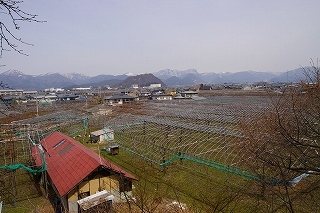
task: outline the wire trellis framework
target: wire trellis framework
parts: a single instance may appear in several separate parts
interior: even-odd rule
[[[43,164],[40,169],[35,167],[35,164],[31,154],[31,150],[32,146],[38,146],[40,140],[48,134],[54,131],[60,131],[63,129],[70,131],[67,133],[72,136],[84,131],[87,129],[87,125],[88,117],[82,113],[78,113],[69,109],[68,111],[61,111],[41,116],[15,121],[10,124],[4,124],[0,125],[0,196],[4,203],[15,205],[16,201],[20,199],[21,193],[19,193],[17,189],[23,180],[24,182],[30,174],[35,174],[40,173],[46,170],[45,158],[43,156]],[[39,153],[41,156],[41,149],[39,146]],[[25,196],[35,196],[33,195],[22,195]]]
[[[247,159],[246,140],[239,126],[243,122],[250,122],[249,116],[258,116],[263,113],[263,109],[268,106],[259,99],[256,101],[252,99],[250,103],[246,102],[219,103],[211,101],[209,102],[197,102],[191,101],[166,103],[162,102],[149,103],[147,107],[143,109],[143,115],[138,112],[127,114],[123,114],[105,123],[107,127],[114,130],[115,134],[116,143],[124,149],[160,166],[166,166],[173,163],[177,159],[190,161],[251,179],[259,180],[259,177],[251,173],[247,167],[245,161],[254,159]]]

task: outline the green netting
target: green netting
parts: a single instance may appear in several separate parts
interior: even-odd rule
[[[183,159],[191,161],[196,163],[205,165],[221,171],[224,171],[229,173],[238,175],[246,178],[260,181],[261,179],[253,174],[249,172],[236,167],[230,166],[225,164],[214,162],[216,161],[201,158],[184,154],[180,154],[182,155],[176,155],[172,157],[168,160],[160,164],[160,166],[165,166],[171,163],[176,159]]]
[[[88,127],[88,122],[89,118],[85,118],[84,120],[83,118],[83,124],[85,131]]]
[[[41,150],[42,165],[40,169],[32,169],[29,167],[23,164],[14,164],[10,165],[0,166],[0,169],[7,169],[13,171],[15,171],[21,168],[22,169],[28,172],[35,174],[40,173],[44,171],[46,171],[47,166],[44,158],[44,154]]]
[[[40,148],[39,148],[42,161],[42,165],[40,169],[33,169],[25,165],[20,163],[16,164],[0,166],[0,169],[7,169],[13,171],[15,171],[21,168],[22,169],[28,172],[35,174],[40,173],[44,171],[46,171],[47,166],[46,163],[43,150]],[[27,134],[27,136],[30,142],[33,146],[41,146],[37,144],[32,140],[32,139],[30,135],[31,134]],[[19,136],[21,136],[21,133],[19,133]]]
[[[151,159],[132,150],[122,146],[119,146],[122,148],[134,154],[139,156],[144,159],[148,161],[156,164],[160,166],[165,166],[171,163],[176,159],[183,159],[200,164],[208,166],[215,169],[233,174],[241,176],[248,179],[254,180],[261,181],[261,179],[255,175],[247,171],[231,166],[224,164],[218,163],[214,161],[201,158],[184,154],[176,155],[172,156],[169,160],[163,161],[162,163],[156,162],[157,161]]]

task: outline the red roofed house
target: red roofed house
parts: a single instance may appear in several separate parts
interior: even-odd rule
[[[81,204],[84,198],[88,199],[88,198],[100,195],[102,191],[107,192],[110,199],[110,195],[120,196],[124,192],[131,192],[132,188],[132,180],[136,180],[136,178],[127,172],[102,158],[96,153],[72,138],[59,132],[53,132],[40,141],[44,153],[45,161],[47,165],[47,169],[46,174],[48,178],[48,181],[61,201],[64,211],[77,212],[82,208]],[[36,165],[40,167],[43,162],[40,154],[40,150],[35,146],[32,150],[32,154],[35,160]],[[109,199],[105,198],[105,202]]]

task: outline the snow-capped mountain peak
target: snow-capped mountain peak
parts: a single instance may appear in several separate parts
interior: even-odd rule
[[[8,76],[13,76],[22,77],[26,75],[22,72],[17,70],[9,70],[1,74]]]
[[[86,75],[78,73],[73,72],[73,73],[60,74],[67,78],[71,80],[74,79],[89,79],[90,77]]]
[[[196,69],[190,69],[182,71],[181,71],[174,69],[175,70],[169,69],[163,69],[165,70],[161,70],[153,74],[158,77],[166,77],[164,76],[171,77],[173,76],[178,77],[182,77],[188,74],[198,74],[198,73]]]

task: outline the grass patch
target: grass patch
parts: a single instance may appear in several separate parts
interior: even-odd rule
[[[22,213],[33,212],[37,210],[47,210],[42,212],[53,212],[53,209],[48,199],[44,197],[41,190],[35,180],[33,175],[24,171],[20,169],[14,172],[6,171],[6,175],[11,178],[6,179],[2,178],[2,180],[6,180],[5,185],[2,186],[1,193],[1,199],[4,203],[3,204],[3,212],[10,213]]]
[[[144,202],[151,203],[156,199],[167,199],[176,200],[187,205],[195,212],[202,210],[211,211],[215,209],[225,210],[229,208],[233,209],[237,207],[238,212],[247,212],[246,204],[242,208],[239,201],[244,199],[241,189],[246,186],[252,184],[253,181],[248,180],[236,175],[232,175],[227,173],[210,168],[206,166],[197,164],[193,162],[176,160],[171,164],[165,167],[161,167],[152,163],[148,162],[143,159],[121,148],[119,155],[111,155],[104,150],[100,150],[101,156],[136,176],[140,180],[134,183],[134,197],[140,201],[140,206]],[[87,146],[96,150],[104,145],[91,144]],[[252,199],[247,196],[247,199]]]

